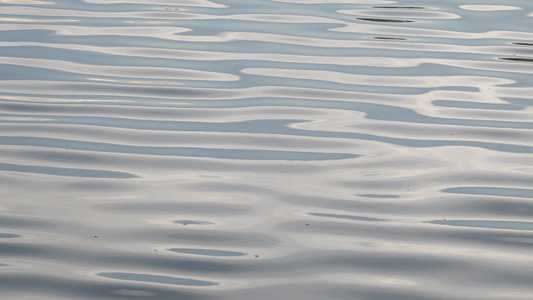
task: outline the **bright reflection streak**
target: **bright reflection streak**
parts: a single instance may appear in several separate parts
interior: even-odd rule
[[[465,10],[478,11],[496,11],[515,10],[522,10],[522,8],[514,6],[494,5],[460,5],[459,7]]]
[[[55,19],[57,20],[51,19],[38,19],[18,18],[0,18],[0,22],[8,22],[27,23],[50,23],[69,22],[79,22],[79,20],[73,20]]]
[[[13,4],[21,4],[40,5],[51,5],[55,3],[53,2],[44,1],[30,0],[0,0],[0,3]]]

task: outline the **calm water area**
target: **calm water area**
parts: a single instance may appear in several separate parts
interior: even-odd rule
[[[533,1],[517,0],[240,0],[0,0],[0,299],[80,299],[301,300],[482,300],[533,299]]]

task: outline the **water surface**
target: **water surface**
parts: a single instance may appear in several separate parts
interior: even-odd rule
[[[7,299],[330,299],[392,300],[475,299],[486,300],[533,299],[533,31],[533,5],[524,1],[512,1],[266,0],[156,0],[0,0],[0,296]]]

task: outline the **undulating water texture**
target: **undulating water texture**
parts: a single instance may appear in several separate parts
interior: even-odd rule
[[[503,0],[240,0],[0,0],[0,299],[178,299],[205,300],[274,299],[427,300],[480,300],[533,299],[533,1]]]

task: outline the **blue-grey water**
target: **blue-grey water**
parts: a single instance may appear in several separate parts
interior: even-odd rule
[[[235,299],[476,300],[533,299],[533,2],[521,0],[385,1],[381,0],[0,0],[0,299]]]

